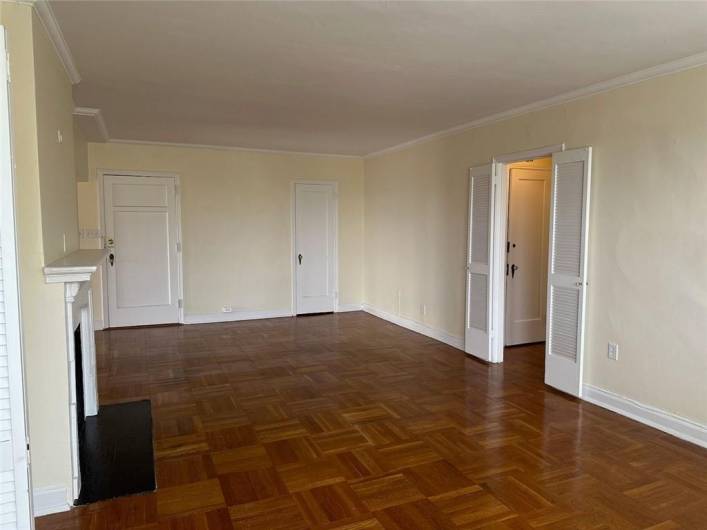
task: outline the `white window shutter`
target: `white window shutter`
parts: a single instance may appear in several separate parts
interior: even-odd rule
[[[545,383],[579,398],[582,393],[582,370],[585,315],[588,227],[591,163],[591,148],[587,147],[553,154],[553,164],[548,273],[546,366]]]
[[[465,339],[465,351],[486,361],[490,360],[491,346],[491,278],[493,214],[494,202],[494,164],[470,169],[469,221],[468,232],[467,277]]]

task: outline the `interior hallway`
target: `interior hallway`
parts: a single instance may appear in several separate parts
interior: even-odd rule
[[[543,345],[507,349],[504,365],[489,366],[468,358],[463,352],[361,312],[328,315],[190,326],[113,330],[98,333],[101,404],[145,398],[152,400],[158,492],[105,502],[38,519],[38,530],[80,529],[212,529],[381,528],[394,529],[435,528],[707,528],[707,451],[592,405],[560,395],[543,385]]]

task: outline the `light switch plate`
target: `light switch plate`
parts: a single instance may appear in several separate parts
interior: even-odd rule
[[[617,343],[609,342],[608,345],[608,350],[607,354],[609,359],[616,361],[618,360],[619,350],[618,344]]]

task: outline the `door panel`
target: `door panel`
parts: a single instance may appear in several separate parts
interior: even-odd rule
[[[537,169],[511,168],[510,176],[508,226],[508,241],[506,286],[505,345],[513,345],[545,341],[546,322],[547,272],[550,184],[550,169]]]
[[[295,269],[296,314],[327,312],[335,311],[335,233],[336,227],[335,218],[334,187],[330,184],[306,184],[296,183],[295,188]]]
[[[467,278],[465,333],[465,351],[486,361],[490,361],[492,332],[491,327],[491,277],[492,249],[491,242],[493,226],[492,220],[495,201],[494,164],[470,169],[470,178]]]
[[[140,211],[115,209],[114,214],[114,232],[115,240],[120,242],[120,251],[115,253],[115,266],[116,282],[121,288],[117,290],[117,307],[122,309],[137,307],[171,305],[171,284],[169,246],[169,216],[167,211]]]
[[[107,245],[114,260],[107,265],[109,320],[111,327],[174,323],[179,321],[178,253],[178,226],[176,216],[176,179],[169,177],[142,177],[107,175],[104,181],[104,193]]]
[[[113,207],[119,207],[123,206],[130,207],[147,207],[152,206],[166,208],[168,207],[168,187],[163,184],[139,184],[141,185],[113,183],[112,187],[113,199]]]
[[[549,385],[578,397],[582,396],[582,375],[585,320],[585,305],[587,281],[587,254],[589,199],[591,168],[591,148],[582,148],[554,154],[553,160],[549,254],[546,365],[545,382]]]

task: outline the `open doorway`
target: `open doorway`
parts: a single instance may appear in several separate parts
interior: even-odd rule
[[[545,383],[580,398],[582,394],[583,355],[587,277],[587,260],[591,163],[591,146],[566,150],[563,144],[495,157],[491,163],[470,169],[465,328],[465,352],[490,363],[503,362],[505,346],[509,343],[521,344],[545,339]],[[520,264],[522,254],[517,242],[513,249],[515,230],[508,227],[511,200],[517,199],[509,193],[512,175],[519,176],[516,189],[526,184],[544,207],[526,215],[534,219],[518,221],[519,231],[526,232],[524,249],[531,250]],[[527,274],[527,289],[513,285],[508,297],[511,307],[506,308],[508,284],[518,278],[522,267]],[[545,185],[537,173],[532,179],[530,169],[546,170],[548,162],[549,158],[549,200]],[[514,211],[521,210],[527,205],[519,198]],[[506,331],[507,318],[514,324]],[[542,299],[546,309],[542,312]],[[536,226],[532,231],[528,224]]]
[[[506,166],[508,186],[505,258],[505,280],[504,343],[504,358],[528,367],[536,367],[531,373],[544,372],[545,355],[547,300],[547,272],[552,159],[547,157],[511,163]]]

